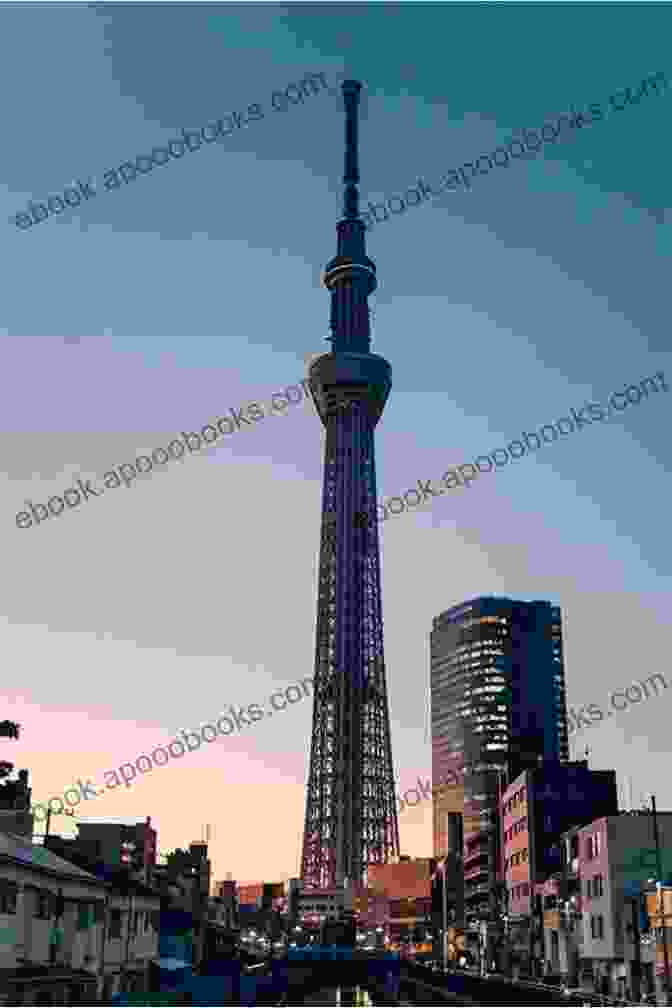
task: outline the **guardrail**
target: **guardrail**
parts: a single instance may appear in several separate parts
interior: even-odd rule
[[[543,993],[549,1000],[544,1002],[570,1005],[615,1006],[633,1003],[574,988],[567,994],[563,994],[561,986],[535,981],[514,979],[500,974],[489,974],[483,977],[477,976],[465,970],[455,969],[445,973],[432,971],[429,976],[424,977],[430,970],[420,964],[415,964],[407,973],[409,981],[421,983],[452,998],[468,998],[464,1003],[481,1003],[502,1004],[502,995],[495,992],[497,985],[505,985],[520,992],[527,991],[529,996],[534,992]],[[459,990],[451,989],[451,978],[454,983],[465,989]],[[479,1000],[470,1002],[470,995]],[[480,1001],[479,991],[484,1000]]]
[[[614,1006],[625,1004],[622,1000],[612,998],[593,992],[579,988],[570,988],[572,992],[572,997],[585,997],[585,999],[590,1001],[592,1005]],[[516,979],[497,974],[497,979],[518,986],[522,986],[531,989],[535,989],[559,993],[563,989],[556,985],[546,984],[542,982]]]

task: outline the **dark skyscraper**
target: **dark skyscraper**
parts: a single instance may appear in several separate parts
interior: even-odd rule
[[[503,598],[481,597],[453,608],[435,618],[431,638],[431,664],[433,787],[450,780],[434,798],[434,855],[445,856],[457,835],[452,822],[456,814],[463,817],[464,899],[466,918],[473,920],[483,911],[493,910],[499,850],[497,823],[498,793],[523,770],[537,766],[540,758],[555,764],[569,759],[560,609],[544,601],[525,602]]]
[[[370,352],[370,310],[366,299],[376,288],[375,264],[365,255],[365,225],[359,218],[357,127],[360,84],[349,80],[342,85],[346,114],[343,218],[337,224],[338,252],[325,269],[324,284],[331,293],[331,351],[314,360],[309,369],[309,382],[315,406],[326,431],[316,637],[313,722],[301,874],[304,887],[325,888],[363,881],[368,863],[383,864],[400,853],[384,660],[374,443],[374,429],[381,416],[391,388],[391,367],[385,359]]]

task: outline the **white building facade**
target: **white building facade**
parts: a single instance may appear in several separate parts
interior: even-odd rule
[[[53,1004],[70,1005],[95,1003],[102,994],[107,998],[122,989],[145,991],[150,960],[158,956],[158,934],[152,924],[152,914],[159,910],[158,896],[135,893],[125,896],[115,892],[111,885],[22,837],[0,833],[0,1004],[13,1005]]]

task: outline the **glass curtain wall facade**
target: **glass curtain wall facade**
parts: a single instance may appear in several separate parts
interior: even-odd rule
[[[540,761],[565,762],[569,759],[560,609],[545,601],[526,602],[503,598],[481,597],[446,611],[434,619],[430,640],[431,658],[432,771],[434,792],[433,822],[434,856],[462,855],[463,863],[465,924],[491,916],[497,909],[497,881],[501,851],[497,813],[498,801],[508,781]],[[456,814],[462,817],[462,833],[454,827]],[[462,850],[452,850],[461,841]]]

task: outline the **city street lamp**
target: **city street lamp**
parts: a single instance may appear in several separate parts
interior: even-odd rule
[[[75,813],[73,809],[63,809],[59,812],[53,812],[52,808],[47,808],[47,812],[44,837],[49,837],[50,823],[52,815],[63,815],[71,817],[74,817]]]
[[[504,928],[504,947],[506,958],[506,975],[511,975],[510,960],[511,962],[510,933],[510,922],[511,918],[507,912],[502,914],[502,920]]]
[[[447,856],[437,866],[433,878],[436,879],[440,874],[442,886],[442,951],[443,971],[447,971],[448,952],[447,907],[447,895],[446,876]]]
[[[442,938],[443,960],[443,966],[444,972],[447,971],[448,955],[448,941],[447,918],[447,897],[446,874],[446,864],[444,860],[442,867],[442,917],[443,927]]]
[[[565,925],[564,930],[567,961],[567,980],[568,986],[578,986],[578,958],[576,941],[569,937],[574,935],[574,925],[576,918],[576,910],[577,900],[575,894],[568,899],[562,902],[562,910],[565,921]]]
[[[665,1003],[670,1005],[670,966],[668,946],[668,940],[666,932],[666,922],[665,901],[663,889],[663,879],[660,844],[655,796],[651,794],[651,809],[653,817],[653,826],[656,855],[656,866],[657,880],[656,885],[658,898],[657,902],[658,912],[661,918],[665,976]]]
[[[488,944],[487,940],[488,928],[487,919],[479,921],[479,953],[480,957],[479,968],[480,977],[485,977],[487,972],[487,958]]]

